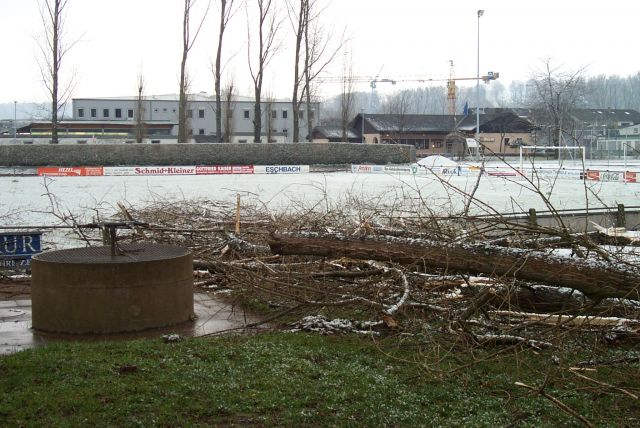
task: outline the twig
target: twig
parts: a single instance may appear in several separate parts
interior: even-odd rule
[[[549,400],[560,409],[564,412],[574,417],[580,421],[583,425],[591,428],[595,428],[595,425],[593,424],[587,419],[576,411],[571,408],[556,398],[546,393],[543,389],[539,389],[521,382],[515,382],[515,385],[526,388],[535,392]]]
[[[630,397],[636,400],[639,400],[640,398],[636,395],[622,388],[603,382],[593,379],[576,372],[575,370],[570,369],[570,372],[579,377],[586,380],[590,381],[599,385],[602,386],[614,389],[621,392]]]

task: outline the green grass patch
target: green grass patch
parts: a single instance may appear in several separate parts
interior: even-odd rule
[[[573,361],[567,361],[558,366],[550,364],[551,353],[518,352],[485,362],[477,362],[450,374],[449,369],[482,359],[482,354],[449,356],[432,352],[424,353],[390,342],[381,347],[365,339],[284,333],[251,336],[233,336],[168,343],[157,340],[79,344],[58,343],[0,358],[0,426],[207,426],[214,425],[303,426],[539,426],[579,426],[576,421],[559,410],[548,401],[514,385],[518,381],[538,386],[548,376],[547,391],[595,423],[610,426],[637,426],[640,420],[640,403],[616,391],[600,390],[595,393],[593,387],[565,370]],[[627,372],[604,367],[589,376],[637,391],[639,366],[635,363]],[[586,356],[579,353],[571,356],[577,361]]]

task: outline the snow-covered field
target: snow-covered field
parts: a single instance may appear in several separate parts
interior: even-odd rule
[[[234,202],[238,192],[242,198],[258,201],[268,210],[284,210],[292,206],[310,206],[322,200],[347,204],[358,198],[398,204],[420,202],[436,212],[446,213],[462,208],[465,200],[463,194],[473,189],[477,176],[456,176],[329,173],[325,174],[313,173],[296,175],[231,175],[187,176],[107,177],[0,177],[1,200],[0,211],[0,225],[55,224],[55,219],[48,215],[51,206],[47,191],[53,194],[63,209],[90,220],[97,209],[106,217],[116,212],[115,205],[118,201],[137,206],[156,199],[169,199],[177,202],[197,198]],[[590,207],[623,203],[630,206],[640,204],[640,183],[589,182],[564,179],[555,181],[541,181],[539,189],[557,209],[572,208],[584,208],[588,197]],[[547,209],[542,197],[526,181],[483,176],[476,194],[477,198],[499,212],[525,211],[530,208]]]

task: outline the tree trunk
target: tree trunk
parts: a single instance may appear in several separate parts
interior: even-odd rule
[[[253,122],[254,124],[254,143],[258,143],[261,142],[262,121],[261,100],[261,87],[256,86],[255,93],[254,116]]]
[[[346,257],[369,260],[391,261],[406,264],[418,264],[426,267],[478,274],[486,274],[535,281],[579,290],[591,298],[625,298],[640,301],[640,270],[627,266],[621,266],[610,263],[565,258],[534,251],[493,246],[482,244],[456,244],[426,240],[389,237],[365,238],[358,239],[340,235],[325,236],[306,232],[304,236],[277,234],[272,236],[269,244],[273,253],[284,255],[311,255],[325,257]]]
[[[51,116],[52,132],[52,138],[51,142],[54,144],[58,144],[58,93],[58,89],[60,61],[59,39],[60,35],[60,16],[61,12],[60,7],[60,1],[56,0],[54,5],[53,22],[52,47],[52,86],[51,90],[52,96],[52,112]]]
[[[223,37],[226,26],[226,12],[227,0],[221,0],[220,26],[219,28],[218,45],[216,54],[215,73],[215,84],[216,106],[216,142],[222,142],[222,107],[221,80],[221,58]]]
[[[300,0],[300,4],[298,12],[298,25],[296,31],[296,35],[294,67],[294,76],[292,100],[293,128],[292,142],[299,142],[299,98],[300,100],[299,89],[301,80],[300,73],[300,59],[301,45],[304,29],[306,22],[304,19],[305,15],[305,4],[307,0]]]

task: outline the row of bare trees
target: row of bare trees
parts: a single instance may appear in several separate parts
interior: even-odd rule
[[[312,112],[310,105],[315,95],[314,80],[336,56],[344,44],[344,31],[339,38],[322,25],[320,18],[324,8],[321,0],[257,0],[250,2],[242,2],[245,8],[247,23],[247,54],[248,66],[253,83],[254,107],[253,125],[254,131],[254,142],[261,142],[264,128],[262,106],[266,70],[271,60],[280,53],[283,43],[284,11],[291,24],[295,38],[294,74],[292,99],[293,107],[293,141],[300,141],[301,105],[307,104],[306,112]],[[60,91],[60,72],[63,59],[75,42],[68,42],[65,32],[65,21],[69,0],[39,0],[44,36],[39,45],[42,59],[39,64],[43,80],[51,98],[52,143],[58,143],[58,124],[60,108],[69,100],[73,86],[69,85],[64,91]],[[188,107],[189,79],[187,63],[190,52],[195,45],[211,6],[211,0],[184,0],[182,19],[182,38],[179,85],[178,142],[183,143],[188,141]],[[215,63],[212,67],[214,76],[216,136],[218,141],[228,140],[230,127],[226,127],[228,135],[223,135],[224,103],[230,104],[233,91],[226,95],[222,85],[222,77],[225,61],[223,57],[224,37],[230,21],[242,5],[234,0],[217,0],[219,22],[215,55]],[[141,141],[141,136],[144,132],[143,119],[143,78],[139,75],[137,89],[136,140]],[[313,116],[308,113],[306,125],[310,140]],[[231,81],[226,88],[227,92],[235,86]],[[201,7],[196,11],[196,4]],[[270,125],[270,118],[266,122]]]

